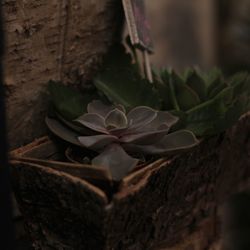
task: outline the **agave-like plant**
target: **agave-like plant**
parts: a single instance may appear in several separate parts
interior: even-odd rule
[[[178,129],[185,128],[192,131],[198,136],[206,136],[215,135],[223,131],[235,123],[243,113],[247,112],[250,108],[250,85],[249,76],[247,72],[238,73],[231,77],[226,78],[219,69],[215,68],[206,73],[204,73],[198,70],[190,69],[186,70],[183,74],[178,74],[171,70],[162,70],[160,73],[160,81],[155,81],[163,102],[163,109],[167,110],[171,110],[173,114],[177,115],[181,118],[178,125]]]
[[[172,129],[179,129],[183,128],[193,131],[197,136],[204,137],[219,134],[234,124],[242,114],[250,110],[250,83],[248,73],[238,73],[231,77],[225,77],[219,69],[215,68],[205,73],[199,70],[187,69],[183,74],[177,74],[172,70],[164,69],[157,73],[154,72],[154,83],[152,84],[140,76],[136,62],[137,60],[135,53],[133,58],[128,54],[124,48],[120,45],[109,54],[104,62],[103,67],[94,79],[94,83],[97,89],[102,93],[113,103],[121,103],[127,108],[131,109],[137,106],[144,105],[160,110],[167,110],[180,118],[178,125]]]
[[[133,109],[126,114],[125,110],[122,105],[111,106],[103,104],[101,101],[93,101],[88,105],[86,113],[71,122],[64,120],[59,114],[58,116],[61,121],[51,118],[46,118],[47,125],[52,132],[63,139],[73,144],[90,149],[100,154],[92,160],[92,164],[107,168],[114,180],[120,180],[132,170],[133,170],[138,163],[138,159],[133,157],[139,154],[148,155],[158,155],[163,156],[170,153],[174,153],[194,147],[198,142],[193,133],[187,130],[181,130],[168,134],[170,129],[179,119],[166,111],[158,111],[145,106],[139,106]]]

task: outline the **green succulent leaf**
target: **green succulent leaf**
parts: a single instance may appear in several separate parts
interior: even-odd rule
[[[215,83],[214,82],[218,79],[222,79],[223,75],[221,69],[214,67],[216,68],[213,68],[207,72],[202,72],[200,71],[199,73],[204,80],[207,86],[207,87],[211,87],[209,86]]]
[[[228,86],[221,78],[216,78],[209,86],[207,90],[207,99],[212,99],[214,97],[221,91]]]
[[[200,104],[200,99],[197,93],[193,90],[186,84],[184,82],[175,72],[172,72],[170,82],[170,84],[174,86],[173,87],[175,92],[176,100],[177,98],[178,105],[180,108],[180,110],[184,110],[185,111],[190,109],[194,107],[199,104]]]
[[[184,71],[181,75],[180,77],[184,80],[185,83],[189,81],[187,80],[191,77],[192,77],[193,74],[196,73],[194,69],[190,68],[188,68],[185,70]]]
[[[82,126],[77,122],[75,120],[71,121],[65,119],[58,113],[56,113],[56,118],[70,129],[80,134],[91,134],[91,130],[84,126]]]
[[[228,111],[228,104],[232,96],[232,88],[226,88],[213,99],[203,103],[200,105],[192,109],[187,112],[186,124],[186,128],[192,131],[198,136],[207,136],[219,133],[226,129],[224,126],[220,125],[223,120],[224,120],[226,115]],[[218,128],[221,127],[221,129]]]
[[[177,107],[179,108],[176,100],[173,100],[174,97],[175,99],[174,93],[171,93],[169,84],[170,76],[168,71],[164,69],[165,70],[160,71],[159,75],[156,74],[155,71],[153,72],[154,80],[154,84],[157,91],[160,99],[162,103],[163,110],[171,110],[175,108],[173,107]]]
[[[65,119],[71,121],[75,119],[81,115],[85,112],[86,112],[88,103],[93,100],[97,98],[97,94],[95,93],[85,93],[83,96],[80,92],[80,91],[68,86],[66,86],[61,83],[50,81],[48,85],[48,91],[49,91],[52,103],[57,112]]]
[[[241,115],[250,109],[250,82],[248,74],[245,72],[239,73],[228,79],[224,78],[220,69],[215,68],[207,73],[191,69],[187,69],[182,75],[178,75],[174,72],[170,72],[167,70],[163,70],[161,74],[162,81],[165,86],[165,90],[168,94],[162,91],[164,97],[170,99],[172,106],[167,106],[172,108],[171,113],[179,117],[179,121],[171,128],[171,131],[175,131],[179,129],[185,128],[192,131],[198,136],[208,136],[218,134],[234,124]]]
[[[126,53],[124,46],[119,45],[112,49],[110,54],[109,54],[104,62],[103,68],[95,78],[94,83],[98,90],[105,94],[108,99],[113,103],[122,105],[128,110],[134,107],[139,106],[148,106],[154,108],[160,108],[160,100],[158,95],[154,88],[153,84],[146,80],[147,79],[142,79],[139,73],[136,69],[132,63],[132,59],[130,55]]]
[[[197,72],[193,70],[194,71],[189,71],[189,73],[187,77],[186,76],[186,81],[185,81],[190,88],[197,94],[198,94],[199,98],[201,101],[205,101],[206,97],[206,84],[204,80]]]
[[[239,95],[245,94],[249,95],[250,91],[250,85],[249,76],[247,72],[241,72],[236,74],[229,79],[229,85],[233,87],[234,97],[235,98]]]

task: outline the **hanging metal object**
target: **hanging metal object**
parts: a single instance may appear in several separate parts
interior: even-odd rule
[[[143,55],[143,59],[145,74],[149,81],[153,83],[153,80],[150,61],[149,56],[150,53],[153,53],[153,42],[150,33],[150,28],[149,23],[146,17],[144,0],[122,0],[123,2],[123,6],[126,18],[129,33],[132,45],[142,51]]]

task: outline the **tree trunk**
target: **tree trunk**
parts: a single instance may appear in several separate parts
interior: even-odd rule
[[[120,38],[118,33],[121,28],[122,17],[121,2],[116,0],[93,0],[95,1],[83,0],[6,0],[2,2],[5,19],[6,47],[4,64],[5,76],[5,83],[7,99],[7,108],[9,139],[12,148],[22,145],[30,141],[36,137],[45,134],[44,116],[47,109],[48,102],[45,92],[46,85],[49,80],[61,80],[66,83],[83,83],[92,73],[97,66],[101,56],[106,53],[109,47],[115,40]]]

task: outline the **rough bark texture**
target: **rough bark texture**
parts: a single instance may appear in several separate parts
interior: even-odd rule
[[[79,178],[51,168],[37,164],[20,161],[13,162],[13,184],[20,207],[23,213],[36,249],[105,249],[130,250],[153,249],[184,250],[219,250],[220,225],[219,212],[220,204],[233,193],[250,187],[250,116],[248,113],[234,127],[221,136],[215,137],[201,143],[199,147],[170,161],[163,160],[125,178],[122,183],[119,191],[109,200],[100,189]]]
[[[5,0],[1,2],[5,19],[6,46],[4,66],[5,72],[5,81],[7,100],[7,107],[9,140],[12,148],[22,145],[30,141],[36,137],[44,134],[45,128],[43,120],[48,103],[45,96],[45,86],[50,79],[61,80],[68,83],[77,82],[83,82],[97,65],[101,55],[105,53],[110,45],[117,36],[116,28],[120,28],[121,20],[121,2],[116,0],[93,0]]]

